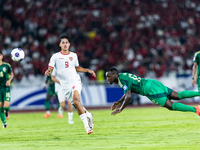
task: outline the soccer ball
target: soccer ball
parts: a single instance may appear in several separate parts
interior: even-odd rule
[[[16,62],[18,62],[24,59],[25,55],[24,51],[22,49],[18,48],[14,48],[11,52],[11,59]]]

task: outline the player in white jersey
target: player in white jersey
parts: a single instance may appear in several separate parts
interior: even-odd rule
[[[65,93],[63,91],[61,87],[60,82],[57,76],[56,69],[54,69],[51,75],[52,82],[53,80],[55,83],[55,92],[57,93],[59,102],[60,102],[60,107],[58,109],[58,118],[62,118],[63,117],[63,113],[64,109],[66,106],[65,100],[66,102],[67,100],[68,110],[68,120],[69,124],[74,124],[73,119],[73,108],[71,102],[65,97]]]
[[[62,89],[64,92],[66,96],[71,102],[72,104],[76,109],[80,117],[84,124],[86,131],[88,134],[93,133],[93,115],[86,110],[85,110],[80,101],[80,93],[78,85],[79,85],[77,79],[76,81],[77,73],[78,72],[87,72],[91,74],[96,77],[96,76],[95,72],[89,69],[79,66],[78,58],[77,57],[76,53],[70,52],[69,49],[70,44],[69,39],[66,35],[62,35],[60,38],[60,42],[59,46],[61,47],[61,51],[54,54],[52,56],[50,60],[48,69],[45,71],[45,75],[51,75],[52,71],[56,67],[58,76]]]

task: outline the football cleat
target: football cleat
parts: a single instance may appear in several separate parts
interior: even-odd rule
[[[93,130],[89,127],[90,128],[86,128],[87,135],[88,134],[94,133],[93,132]]]
[[[59,118],[63,118],[63,115],[59,114],[58,117]]]
[[[194,108],[196,108],[196,112],[200,117],[200,105],[198,105]]]
[[[74,124],[74,121],[72,120],[68,120],[69,125],[70,124]]]
[[[47,113],[44,115],[44,118],[47,118],[51,116],[51,114]]]
[[[91,116],[92,117],[88,117],[88,124],[91,129],[95,128],[94,127],[93,118],[93,114],[91,113],[90,112]]]
[[[3,125],[3,128],[7,128],[7,123]]]

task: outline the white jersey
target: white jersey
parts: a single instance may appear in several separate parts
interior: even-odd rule
[[[58,80],[60,81],[62,89],[69,90],[71,90],[77,80],[77,73],[75,67],[79,66],[78,58],[77,57],[76,53],[70,52],[68,53],[70,54],[64,54],[60,51],[52,55],[52,56],[49,63],[49,67],[55,68],[58,76]]]

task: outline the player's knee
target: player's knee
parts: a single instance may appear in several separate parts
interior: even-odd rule
[[[65,102],[62,102],[60,103],[61,107],[65,108],[66,104],[65,106]]]
[[[80,101],[75,99],[74,98],[73,102],[76,108],[78,108],[80,105]]]
[[[172,106],[173,104],[173,102],[169,100],[167,100],[164,106],[165,107],[170,110],[173,110]]]

